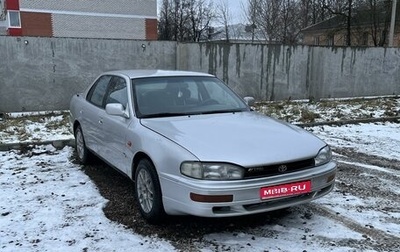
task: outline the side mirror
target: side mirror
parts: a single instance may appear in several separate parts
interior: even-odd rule
[[[128,114],[126,109],[124,108],[122,104],[118,103],[110,103],[106,105],[106,113],[110,115],[120,116],[125,118],[129,118],[129,114]]]
[[[244,97],[244,101],[248,104],[246,105],[253,106],[254,106],[255,102],[255,98],[253,97]]]

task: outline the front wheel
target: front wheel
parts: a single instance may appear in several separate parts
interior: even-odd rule
[[[165,215],[165,214],[162,202],[162,195],[158,177],[154,165],[150,161],[146,159],[142,159],[138,164],[135,175],[135,192],[136,198],[138,202],[139,208],[142,215],[149,223],[155,224],[160,222]]]

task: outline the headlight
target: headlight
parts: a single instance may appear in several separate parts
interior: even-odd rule
[[[320,150],[318,154],[315,158],[315,165],[317,166],[322,165],[329,162],[332,158],[332,155],[331,150],[329,146],[326,146]]]
[[[182,174],[192,178],[207,180],[235,180],[242,179],[244,175],[244,169],[238,166],[226,163],[212,163],[190,162],[182,162],[180,169]]]

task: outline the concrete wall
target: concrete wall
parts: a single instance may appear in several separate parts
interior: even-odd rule
[[[152,42],[146,41],[91,39],[18,37],[0,36],[0,112],[59,110],[68,109],[70,97],[75,93],[84,90],[100,72],[117,69],[155,69],[153,68],[191,70],[213,73],[222,79],[242,96],[250,95],[262,100],[302,99],[315,98],[367,96],[400,94],[400,48],[385,48],[334,48],[295,46],[239,44],[182,43],[156,41]]]
[[[63,110],[68,108],[70,97],[76,92],[84,90],[101,72],[110,70],[139,68],[150,69],[156,68],[175,69],[176,63],[176,43],[170,42],[119,40],[106,40],[59,38],[12,37],[0,36],[0,112],[34,111],[49,110]]]
[[[204,43],[202,44],[181,44],[178,48],[178,68],[202,71],[216,74],[243,96],[250,95],[263,100],[306,99],[311,98],[315,99],[326,98],[385,95],[400,94],[400,48],[339,48],[296,46],[268,45],[236,44],[216,44]]]

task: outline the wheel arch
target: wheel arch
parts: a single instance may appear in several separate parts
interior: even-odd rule
[[[75,134],[77,127],[81,125],[79,121],[77,120],[75,120],[73,124],[73,134],[75,137]]]
[[[130,174],[133,181],[135,181],[135,175],[138,164],[142,159],[146,159],[153,164],[154,168],[155,167],[154,162],[152,160],[146,153],[142,152],[137,152],[133,159],[132,165],[131,174]],[[157,177],[158,175],[157,169],[156,168]]]

